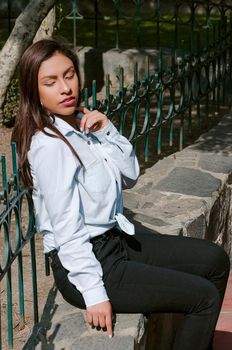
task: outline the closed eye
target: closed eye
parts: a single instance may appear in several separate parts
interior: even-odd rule
[[[75,73],[72,73],[68,75],[67,74],[66,79],[72,79],[74,77]]]
[[[53,82],[45,83],[44,85],[49,87],[55,84],[54,80]]]

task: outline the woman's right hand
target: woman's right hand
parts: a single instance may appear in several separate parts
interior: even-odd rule
[[[112,311],[111,303],[109,301],[105,301],[98,304],[88,307],[87,308],[87,319],[88,323],[92,326],[104,328],[108,329],[107,330],[107,332],[110,338],[113,336],[112,321],[113,314]]]

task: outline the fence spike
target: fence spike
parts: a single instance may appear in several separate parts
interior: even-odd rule
[[[84,107],[88,109],[89,108],[88,97],[88,88],[85,88],[84,91]]]
[[[106,86],[105,90],[106,94],[105,95],[107,100],[109,101],[110,97],[110,75],[108,74],[106,74]]]
[[[124,71],[123,67],[120,67],[120,90],[123,90],[124,86]]]
[[[96,80],[93,80],[92,83],[92,109],[96,109],[97,105],[97,100],[96,85]]]
[[[136,62],[134,66],[134,83],[136,84],[138,81],[138,63]]]

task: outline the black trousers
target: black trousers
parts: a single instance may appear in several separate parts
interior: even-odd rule
[[[129,236],[114,229],[107,235],[103,235],[92,240],[94,253],[101,264],[103,269],[105,286],[112,305],[113,311],[117,313],[181,313],[185,315],[177,331],[173,345],[173,350],[206,350],[211,348],[212,339],[223,299],[228,278],[230,265],[228,257],[222,248],[211,242],[204,240],[192,238],[157,234],[148,230],[137,232],[135,236]],[[67,277],[68,271],[64,269],[59,260],[58,255],[53,253],[52,266],[56,284],[66,301],[79,308],[86,308],[81,293],[69,281]]]

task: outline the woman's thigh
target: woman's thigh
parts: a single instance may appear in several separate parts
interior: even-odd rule
[[[121,260],[114,269],[114,272],[107,277],[105,281],[105,286],[115,312],[128,313],[151,313],[156,312],[191,313],[207,310],[211,308],[217,313],[219,309],[220,299],[219,293],[214,285],[206,279],[198,276],[168,268],[151,265],[135,261],[125,260]],[[215,304],[216,310],[214,309]]]
[[[133,261],[141,262],[149,265],[153,265],[159,267],[163,267],[193,274],[207,278],[216,284],[221,293],[223,293],[229,270],[229,258],[223,249],[214,243],[206,240],[187,237],[164,235],[146,231],[142,232],[139,232],[133,236],[125,236],[126,245],[129,259]]]

